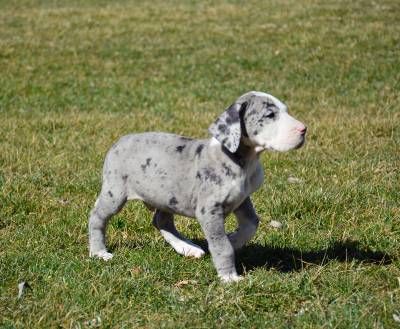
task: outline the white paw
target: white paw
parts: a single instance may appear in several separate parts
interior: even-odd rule
[[[228,283],[237,282],[243,280],[243,277],[236,274],[230,274],[228,275],[221,275],[220,278],[223,283]]]
[[[194,243],[187,239],[182,239],[165,230],[159,230],[166,241],[166,242],[170,244],[176,252],[184,256],[189,257],[199,258],[203,256],[205,254],[204,250]]]
[[[205,253],[200,247],[194,244],[189,241],[188,242],[181,240],[179,241],[170,241],[170,244],[176,252],[184,256],[189,257],[199,258],[203,256]]]
[[[201,248],[194,247],[194,246],[187,247],[189,246],[187,246],[182,248],[182,252],[181,254],[187,257],[201,258],[205,253]]]
[[[94,252],[90,252],[90,257],[97,257],[103,259],[105,261],[111,260],[113,258],[113,254],[110,253],[105,250],[100,250],[102,251]]]

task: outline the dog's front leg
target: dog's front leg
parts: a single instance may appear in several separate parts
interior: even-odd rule
[[[255,211],[249,196],[243,202],[234,212],[237,219],[238,227],[236,231],[229,234],[229,238],[235,250],[242,248],[255,234],[259,223],[259,219]]]
[[[225,231],[224,224],[224,215],[223,206],[219,203],[214,203],[213,206],[208,206],[204,205],[199,207],[200,210],[198,216],[199,221],[208,243],[208,247],[211,254],[214,265],[221,280],[225,283],[239,281],[242,277],[238,276],[235,266],[235,258],[234,249]]]

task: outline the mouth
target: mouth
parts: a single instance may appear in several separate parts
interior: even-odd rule
[[[302,147],[305,143],[305,135],[302,135],[302,137],[300,141],[294,148],[294,149],[298,149]]]

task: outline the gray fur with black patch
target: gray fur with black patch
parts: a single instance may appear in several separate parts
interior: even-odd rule
[[[155,132],[128,135],[121,138],[107,153],[103,170],[103,182],[100,194],[90,215],[89,224],[89,233],[90,255],[108,260],[113,256],[106,250],[105,241],[106,224],[109,218],[120,210],[127,200],[137,199],[144,201],[149,208],[155,209],[153,223],[167,241],[177,252],[186,256],[200,257],[205,253],[201,248],[185,238],[176,230],[173,220],[173,213],[198,219],[207,240],[209,249],[219,277],[225,282],[236,281],[240,279],[235,269],[234,250],[241,248],[255,234],[259,221],[250,199],[250,195],[259,188],[263,180],[263,171],[259,161],[259,153],[266,149],[285,151],[299,147],[304,143],[306,127],[287,113],[287,107],[273,96],[258,92],[249,92],[238,98],[209,128],[213,138],[203,140],[193,139],[171,134]],[[238,224],[237,231],[227,234],[224,228],[224,220],[231,211],[235,214]]]

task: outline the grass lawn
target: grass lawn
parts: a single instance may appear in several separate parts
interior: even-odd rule
[[[119,1],[0,0],[0,328],[400,328],[400,45],[400,2],[393,0],[369,1],[276,0],[266,1]],[[286,153],[264,153],[261,158],[265,169],[265,184],[252,198],[262,221],[255,238],[237,256],[237,269],[246,276],[240,284],[222,285],[218,280],[209,255],[200,260],[186,259],[173,252],[150,223],[152,214],[139,202],[131,202],[110,223],[108,244],[115,254],[111,262],[88,259],[87,218],[100,187],[100,173],[105,152],[120,136],[128,133],[156,130],[206,138],[208,125],[241,94],[250,90],[266,91],[286,102],[294,115],[309,126],[308,141],[302,150]],[[188,237],[205,242],[197,221],[178,217],[177,225]],[[18,300],[18,284],[24,280],[32,287]],[[281,229],[272,228],[269,223],[273,218],[285,224]],[[235,220],[229,216],[226,228],[233,229]],[[299,183],[287,183],[291,176],[301,179]]]

